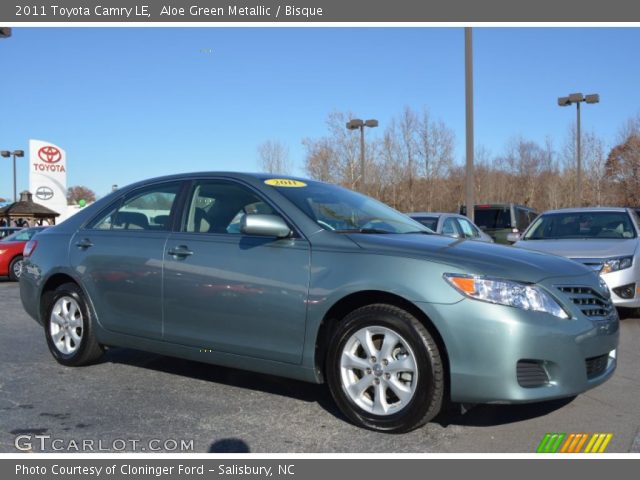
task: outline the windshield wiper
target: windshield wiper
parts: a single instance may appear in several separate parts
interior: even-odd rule
[[[435,233],[433,232],[426,231],[422,230],[418,230],[420,231],[413,231],[403,232],[403,234],[419,234],[432,235]]]
[[[337,233],[354,233],[375,234],[393,234],[397,232],[390,231],[381,229],[371,228],[361,228],[359,229],[339,229],[334,231]]]

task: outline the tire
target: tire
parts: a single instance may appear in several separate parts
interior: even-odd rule
[[[23,255],[18,255],[11,260],[9,267],[9,279],[14,282],[18,281],[21,274],[21,271],[23,259]]]
[[[435,417],[442,408],[445,384],[443,363],[436,343],[427,329],[412,315],[397,307],[384,304],[374,304],[354,310],[336,325],[328,350],[326,361],[326,375],[328,384],[334,399],[342,412],[355,424],[372,430],[399,433],[412,430],[423,425]]]
[[[75,283],[65,283],[57,288],[52,295],[48,296],[45,311],[46,315],[44,323],[45,335],[50,352],[59,363],[66,366],[79,366],[91,364],[101,357],[103,349],[94,336],[93,327],[93,316],[83,293]]]

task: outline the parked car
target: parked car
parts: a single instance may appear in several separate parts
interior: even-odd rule
[[[511,203],[504,204],[485,204],[475,205],[474,212],[474,222],[478,227],[493,238],[495,242],[505,244],[511,244],[514,240],[509,240],[509,234],[515,234],[523,232],[537,216],[537,212],[532,208],[522,205]],[[466,215],[466,209],[463,205],[460,209],[461,214]]]
[[[640,308],[640,244],[638,220],[632,209],[622,208],[575,208],[548,211],[540,215],[515,244],[516,247],[564,256],[579,262],[599,273],[611,290],[613,303],[619,307]]]
[[[69,366],[89,364],[101,356],[103,345],[126,347],[312,382],[326,382],[339,408],[357,425],[392,433],[409,430],[432,420],[446,400],[471,403],[520,403],[574,396],[606,381],[615,371],[619,328],[618,317],[606,287],[591,269],[564,258],[479,242],[463,242],[432,233],[419,223],[377,201],[337,186],[308,180],[233,173],[198,173],[151,179],[117,190],[27,243],[20,289],[23,308],[43,326],[47,344],[56,361]],[[168,216],[165,222],[150,222],[149,213]]]
[[[0,240],[0,276],[8,276],[11,281],[18,281],[21,275],[23,260],[23,250],[27,242],[37,233],[46,227],[34,227],[32,228],[19,229],[10,235],[5,237]]]
[[[22,227],[0,227],[0,240],[20,230],[21,230]]]
[[[467,239],[493,243],[493,239],[481,230],[465,216],[459,214],[449,213],[419,212],[407,214],[412,218],[436,233],[456,238]]]

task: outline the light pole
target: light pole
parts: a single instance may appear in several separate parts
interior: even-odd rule
[[[5,158],[10,158],[8,157],[13,156],[13,186],[14,202],[17,201],[16,178],[16,157],[20,158],[24,157],[24,150],[14,150],[13,152],[7,151],[0,151],[0,155]]]
[[[472,27],[465,27],[465,95],[466,141],[466,165],[465,188],[466,215],[473,222],[475,219],[475,192],[474,169],[474,145],[473,100],[473,61],[472,38]]]
[[[576,199],[579,207],[582,206],[582,177],[581,154],[581,123],[580,104],[584,102],[591,104],[599,103],[599,94],[590,94],[585,96],[581,93],[573,93],[566,97],[558,97],[558,106],[565,107],[575,103],[577,108],[576,145],[576,161],[577,165],[576,188]]]
[[[365,185],[365,153],[364,130],[364,126],[372,128],[379,126],[378,120],[374,119],[369,119],[365,121],[358,119],[353,119],[346,123],[346,129],[353,130],[360,129],[360,180],[359,182],[361,191],[364,191]]]

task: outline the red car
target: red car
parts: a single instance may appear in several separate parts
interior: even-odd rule
[[[11,281],[17,281],[20,276],[22,267],[23,251],[25,245],[34,235],[47,227],[33,227],[22,229],[0,240],[0,276],[8,276]]]

